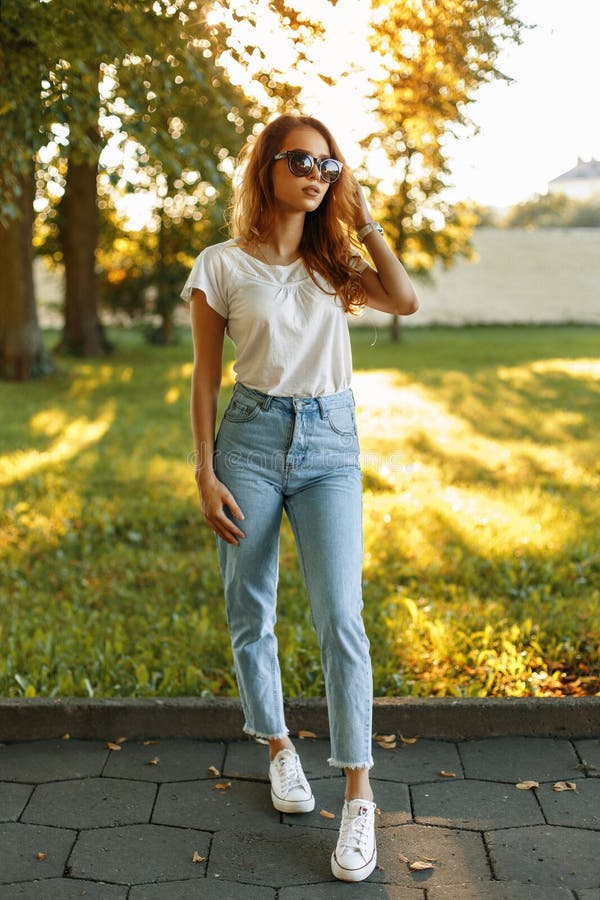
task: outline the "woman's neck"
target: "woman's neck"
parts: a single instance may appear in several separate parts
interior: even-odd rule
[[[262,241],[257,241],[249,247],[250,251],[268,264],[279,265],[287,265],[297,260],[300,256],[300,248],[304,225],[305,214],[296,212],[289,214],[279,212],[274,216],[273,223],[269,232]]]

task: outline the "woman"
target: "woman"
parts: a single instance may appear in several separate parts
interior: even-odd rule
[[[216,534],[235,668],[247,733],[269,741],[271,796],[275,809],[289,813],[311,811],[315,801],[286,727],[275,634],[279,532],[284,509],[293,529],[319,643],[325,679],[332,753],[329,763],[346,771],[346,789],[339,837],[330,862],[334,876],[347,882],[367,879],[376,865],[373,794],[370,786],[372,682],[369,646],[362,620],[362,510],[361,479],[352,390],[350,341],[346,316],[365,305],[392,314],[409,315],[418,308],[417,296],[403,267],[383,238],[381,228],[372,221],[365,198],[327,127],[312,117],[284,114],[270,123],[242,153],[243,171],[234,192],[230,240],[206,248],[197,258],[181,296],[190,301],[194,352],[191,414],[196,450],[196,477],[204,516]],[[222,352],[225,331],[234,342],[236,385],[215,439],[216,410],[222,375]],[[353,247],[356,238],[366,246],[374,266],[369,265]]]

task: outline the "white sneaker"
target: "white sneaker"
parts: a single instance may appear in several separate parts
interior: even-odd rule
[[[337,879],[353,882],[364,880],[372,873],[376,865],[377,857],[375,838],[375,803],[360,798],[344,802],[339,838],[331,859],[331,866],[333,874]]]
[[[282,749],[270,763],[269,776],[271,783],[271,796],[273,804],[276,810],[287,813],[301,813],[313,811],[315,804],[315,800],[310,787],[303,771],[299,757],[294,751],[287,749]]]

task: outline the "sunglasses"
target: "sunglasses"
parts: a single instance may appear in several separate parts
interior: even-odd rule
[[[316,164],[321,179],[328,183],[333,183],[337,181],[341,174],[343,164],[334,158],[319,159],[304,151],[300,150],[288,150],[280,153],[273,157],[273,161],[287,158],[289,171],[296,177],[304,177],[309,175]]]

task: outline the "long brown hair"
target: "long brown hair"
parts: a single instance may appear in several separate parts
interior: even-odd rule
[[[241,176],[234,188],[229,218],[229,225],[232,236],[250,244],[265,239],[269,233],[275,203],[271,175],[272,158],[280,151],[283,142],[289,133],[300,126],[308,126],[318,131],[327,142],[330,155],[344,164],[340,178],[330,186],[318,208],[306,215],[300,252],[310,275],[315,281],[315,273],[322,276],[340,298],[346,311],[353,312],[366,304],[366,298],[359,273],[351,263],[355,243],[351,235],[357,204],[354,185],[340,150],[332,135],[323,123],[313,117],[296,114],[284,114],[271,121],[262,131],[253,143],[247,143],[238,157],[241,168]]]

